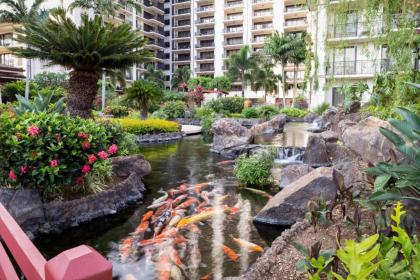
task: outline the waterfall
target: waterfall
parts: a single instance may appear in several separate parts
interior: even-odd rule
[[[320,132],[324,130],[325,130],[323,124],[322,126],[322,121],[320,117],[317,118],[313,121],[311,125],[307,130],[311,132]]]
[[[283,164],[298,163],[302,163],[303,159],[304,148],[296,147],[276,147],[276,158],[275,156],[276,163]]]

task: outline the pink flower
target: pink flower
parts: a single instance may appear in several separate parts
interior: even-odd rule
[[[15,181],[17,180],[17,175],[13,172],[15,171],[11,170],[10,171],[8,175],[10,180]]]
[[[89,165],[84,165],[82,168],[82,173],[89,173],[91,170],[91,166]]]
[[[59,161],[57,160],[51,160],[50,163],[50,167],[52,167],[53,168],[58,166],[59,165]]]
[[[80,185],[82,185],[84,180],[84,177],[83,176],[79,176],[75,178],[75,184]]]
[[[26,165],[22,165],[24,166],[21,166],[20,170],[21,172],[21,174],[26,174],[28,171],[28,167]]]
[[[77,135],[78,138],[83,139],[87,139],[88,137],[88,135],[87,134],[82,132],[78,132]]]
[[[85,150],[89,149],[90,147],[90,142],[87,140],[85,140],[82,144],[82,149]]]
[[[28,127],[27,130],[28,134],[33,137],[37,136],[40,132],[40,128],[34,125],[32,125]]]
[[[98,154],[99,158],[103,160],[105,160],[108,156],[108,154],[104,151],[100,151]]]
[[[88,161],[90,165],[91,164],[95,163],[97,159],[95,155],[94,154],[90,154],[88,157]]]
[[[116,153],[117,153],[118,149],[118,146],[115,144],[113,144],[109,147],[108,152],[108,153],[112,155]]]

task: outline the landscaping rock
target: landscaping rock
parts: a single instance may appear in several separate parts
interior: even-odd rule
[[[333,107],[330,108],[323,112],[321,119],[322,127],[328,128],[331,127],[332,124],[334,120],[337,113],[338,113],[338,109]]]
[[[278,132],[282,132],[287,120],[287,116],[282,114],[280,115],[274,116],[273,118],[266,122],[256,125],[253,126],[250,130],[251,134],[254,136],[265,134],[268,134]]]
[[[328,130],[323,132],[319,135],[325,140],[326,143],[333,143],[338,141],[338,134],[330,130]]]
[[[304,163],[308,164],[314,167],[325,166],[330,164],[330,161],[327,153],[326,142],[322,136],[318,135],[310,135],[308,138],[307,146],[305,150],[304,159]]]
[[[312,123],[313,121],[319,117],[316,113],[312,112],[310,112],[304,117],[303,121],[304,119],[304,122]]]
[[[293,164],[287,166],[283,168],[282,169],[280,173],[280,180],[279,184],[280,188],[284,188],[298,179],[312,171],[313,169],[312,167],[306,164]]]
[[[321,196],[327,201],[331,201],[335,199],[337,187],[333,180],[333,168],[321,167],[310,172],[292,183],[275,195],[257,215],[254,219],[254,223],[270,224],[284,226],[291,226],[299,219],[303,218],[308,209],[307,208],[308,201],[312,198]]]
[[[391,125],[387,122],[373,117],[369,117],[362,120],[355,125],[346,128],[342,135],[342,139],[345,145],[351,150],[359,155],[365,162],[369,162],[373,164],[376,164],[381,161],[385,161],[390,158],[389,150],[393,147],[392,143],[388,140],[380,133],[379,128],[382,127],[391,128]]]
[[[183,138],[184,134],[181,130],[180,132],[166,133],[145,134],[138,136],[137,141],[139,143],[148,143],[165,142],[179,140]]]
[[[328,156],[333,165],[344,161],[354,160],[359,157],[356,155],[346,147],[344,145],[340,145],[336,143],[326,143],[327,151]]]
[[[237,121],[230,119],[223,118],[218,120],[213,124],[212,128],[213,136],[213,140],[212,151],[219,153],[224,153],[233,148],[243,146],[251,143],[253,137],[248,129],[240,125]]]
[[[255,118],[244,119],[240,118],[242,119],[233,119],[235,120],[241,124],[242,126],[249,127],[249,128],[255,125],[263,123],[263,121],[261,119]]]
[[[340,138],[341,138],[346,129],[357,124],[357,122],[355,122],[349,119],[344,119],[339,122],[336,130],[337,132],[337,137],[339,134]]]
[[[351,161],[343,161],[334,165],[333,168],[339,171],[343,175],[345,187],[347,188],[351,187],[351,191],[354,197],[358,196],[362,190],[364,190],[368,185],[366,174],[362,172],[355,162]]]

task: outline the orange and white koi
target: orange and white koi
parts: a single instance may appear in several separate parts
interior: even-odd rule
[[[184,202],[179,205],[175,208],[176,210],[180,209],[184,209],[189,207],[193,205],[193,204],[197,204],[198,203],[198,199],[193,197],[191,197]]]
[[[149,221],[145,220],[147,221],[142,221],[136,229],[134,233],[136,234],[145,233],[149,226]]]
[[[184,194],[185,195],[181,195],[177,197],[177,198],[173,200],[172,205],[172,207],[175,207],[183,201],[188,198],[188,195]]]
[[[216,163],[216,165],[231,165],[232,163],[232,166],[235,162],[235,160],[224,160],[226,161],[221,161]]]
[[[240,247],[242,247],[246,249],[251,252],[260,252],[260,253],[264,252],[264,249],[260,246],[258,245],[245,240],[237,238],[234,238],[232,235],[232,238],[236,244]]]
[[[184,217],[185,213],[185,211],[181,210],[175,210],[174,209],[172,218],[168,224],[168,227],[172,227],[177,225],[180,220]]]
[[[267,198],[269,201],[272,197],[272,196],[266,192],[261,190],[251,188],[247,187],[244,187],[244,189]]]
[[[186,270],[186,266],[183,263],[177,251],[173,248],[172,248],[171,252],[170,257],[173,263],[185,270]]]
[[[223,250],[226,255],[233,261],[236,262],[238,259],[239,258],[237,254],[232,249],[225,245],[223,245]]]
[[[199,183],[201,184],[197,184],[194,186],[194,190],[199,196],[201,192],[201,191],[206,188],[210,186],[209,185],[208,183]]]
[[[126,260],[131,251],[133,243],[133,240],[130,238],[124,239],[120,247],[119,251],[121,256],[121,260],[124,261]]]
[[[235,215],[237,212],[238,214],[238,212],[240,208],[241,204],[239,201],[232,207],[231,208],[230,214],[233,215]]]
[[[154,212],[151,210],[149,211],[147,211],[144,215],[142,219],[142,222],[148,221],[153,215]]]
[[[161,280],[170,280],[171,272],[171,264],[169,258],[170,257],[165,254],[161,254],[159,257],[158,261],[156,264],[156,266],[158,274],[158,279]]]
[[[168,193],[169,195],[173,197],[173,196],[186,192],[188,188],[185,184],[181,184],[178,188],[169,190]]]

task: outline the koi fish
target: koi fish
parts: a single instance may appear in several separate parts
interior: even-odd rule
[[[121,260],[124,261],[126,260],[131,250],[133,242],[133,240],[129,238],[128,238],[124,240],[123,241],[123,242],[121,246],[120,245],[120,250]]]
[[[164,228],[169,220],[171,219],[172,215],[172,211],[168,210],[167,210],[158,218],[156,224],[154,228],[154,237],[156,237]]]
[[[195,233],[200,234],[201,232],[201,231],[197,225],[190,223],[192,224],[188,224],[187,227],[189,231]]]
[[[171,268],[170,275],[170,279],[175,280],[183,280],[184,278],[184,276],[183,276],[181,271],[178,266],[172,266]]]
[[[209,186],[209,184],[207,183],[203,183],[199,184],[197,184],[194,186],[194,190],[199,196],[201,192],[201,191]]]
[[[197,198],[192,197],[188,199],[184,202],[179,205],[175,208],[176,210],[180,209],[184,209],[189,207],[194,204],[198,203],[198,202]]]
[[[158,193],[162,193],[164,195],[158,198],[153,200],[153,204],[157,204],[164,201],[168,198],[168,193],[164,191],[160,190],[159,192],[158,190]]]
[[[223,245],[223,250],[226,255],[233,261],[236,262],[238,260],[238,256],[232,249],[225,245]]]
[[[227,194],[225,195],[220,197],[219,202],[221,203],[225,200],[231,195]]]
[[[173,228],[166,230],[160,234],[156,236],[156,239],[161,239],[171,237],[176,235],[178,231],[176,228]]]
[[[188,196],[184,194],[185,195],[181,195],[177,197],[177,198],[173,200],[172,205],[172,207],[175,207],[176,206],[186,199]]]
[[[221,161],[216,163],[216,165],[230,165],[235,163],[235,160],[224,160],[226,161]]]
[[[264,191],[256,189],[245,187],[243,188],[249,191],[262,196],[265,197],[270,200],[272,197],[271,195]]]
[[[157,209],[153,217],[152,218],[152,222],[150,223],[155,224],[159,217],[166,211],[167,211],[169,206],[166,204],[163,205]]]
[[[204,221],[211,218],[215,213],[217,211],[214,209],[212,209],[208,211],[204,211],[198,214],[184,218],[177,224],[177,228],[182,228],[186,225],[191,223],[195,223],[199,222]],[[224,208],[226,209],[222,209],[220,210],[225,211],[228,209]]]
[[[168,227],[172,227],[177,225],[180,220],[182,219],[183,215],[179,214],[175,214],[172,218],[168,224]]]
[[[230,214],[232,215],[236,215],[234,214],[238,213],[239,209],[240,209],[241,203],[238,201],[231,209]]]
[[[200,280],[209,280],[211,275],[211,273],[206,275],[205,275],[201,277],[200,276]]]
[[[147,212],[146,212],[143,217],[142,220],[142,222],[148,221],[153,215],[154,212],[151,210]]]
[[[161,280],[170,280],[171,272],[171,266],[169,258],[166,254],[161,254],[156,265],[157,270],[158,274],[158,279]]]
[[[181,184],[178,188],[174,189],[172,189],[168,191],[169,195],[173,197],[173,196],[183,193],[188,189],[186,185],[185,184]]]
[[[177,251],[176,250],[172,248],[171,252],[170,257],[173,263],[185,270],[186,270],[186,266],[183,264],[181,259]]]
[[[143,233],[147,230],[149,226],[149,222],[146,220],[147,221],[142,221],[136,229],[134,233],[137,234]]]
[[[209,196],[210,193],[207,191],[203,191],[200,193],[200,197],[205,201],[208,202],[210,201]]]
[[[155,209],[160,207],[166,204],[168,202],[164,201],[163,202],[155,203],[147,207],[147,209]]]
[[[196,208],[197,212],[200,212],[206,209],[203,208],[208,205],[208,202],[207,201],[203,201],[203,202],[199,204]]]
[[[235,238],[232,236],[231,236],[235,243],[239,246],[247,249],[248,251],[253,252],[260,252],[260,253],[264,252],[264,249],[260,246],[245,240],[237,238]]]

